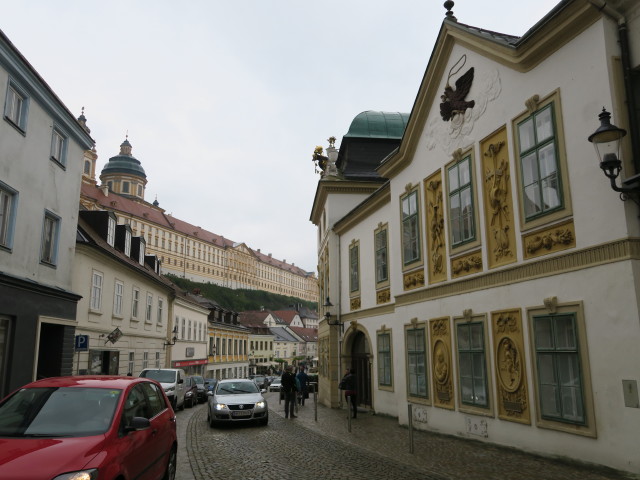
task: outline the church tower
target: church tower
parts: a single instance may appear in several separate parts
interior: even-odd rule
[[[95,145],[91,149],[84,152],[83,161],[82,181],[95,186],[97,183],[95,178],[96,164],[98,156]],[[81,115],[77,118],[78,122],[85,131],[90,135],[90,129],[87,125],[86,118],[84,114],[84,107],[82,107]]]
[[[147,181],[146,174],[140,162],[132,154],[132,147],[128,140],[128,135],[125,140],[120,146],[120,154],[110,158],[108,162],[104,167],[101,173],[100,178],[103,186],[108,186],[109,190],[120,195],[136,199],[144,200],[144,194]]]

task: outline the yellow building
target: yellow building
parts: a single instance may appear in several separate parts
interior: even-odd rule
[[[94,149],[85,152],[80,207],[89,210],[107,210],[116,213],[118,224],[130,224],[134,236],[138,235],[146,238],[148,254],[156,255],[162,263],[162,272],[174,274],[198,282],[208,282],[235,289],[248,289],[261,290],[311,301],[317,300],[318,293],[317,278],[313,272],[308,272],[284,260],[279,260],[252,248],[243,243],[238,243],[167,214],[155,200],[152,204],[144,200],[144,194],[147,181],[146,174],[140,162],[132,154],[132,147],[127,138],[121,145],[119,154],[110,158],[100,174],[101,186],[97,185],[95,178],[97,155]],[[82,117],[83,125],[87,121]]]

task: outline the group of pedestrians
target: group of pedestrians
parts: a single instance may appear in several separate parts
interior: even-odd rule
[[[281,378],[281,391],[283,395],[285,403],[285,418],[297,418],[294,413],[296,402],[303,407],[307,397],[309,393],[309,378],[305,371],[305,367],[301,366],[297,375],[293,373],[293,367],[288,364]],[[346,372],[339,385],[339,389],[344,391],[346,401],[352,407],[352,418],[357,418],[357,382],[354,369],[350,368]]]
[[[305,371],[305,367],[300,367],[299,371],[296,376],[293,372],[293,367],[288,364],[281,378],[281,391],[283,394],[285,402],[285,418],[296,418],[294,412],[296,403],[297,401],[299,405],[304,406],[306,397],[308,399],[309,391],[309,378]]]

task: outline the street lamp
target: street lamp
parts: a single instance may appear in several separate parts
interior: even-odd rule
[[[325,307],[325,313],[324,318],[326,321],[328,325],[333,326],[342,325],[339,318],[337,317],[333,317],[330,311],[329,310],[330,307],[333,307],[333,305],[330,301],[330,299],[327,295],[325,303],[324,302],[323,307]]]
[[[640,194],[640,175],[635,175],[623,181],[623,186],[618,187],[616,180],[622,169],[622,162],[620,159],[620,145],[622,138],[627,134],[626,130],[620,128],[610,123],[611,114],[603,107],[602,111],[598,116],[601,123],[595,132],[588,137],[588,141],[593,143],[600,163],[600,167],[603,171],[606,177],[609,178],[611,187],[615,191],[621,193],[621,199],[626,200],[629,194]]]
[[[173,328],[172,332],[173,336],[170,342],[164,342],[164,346],[174,346],[177,340],[178,327],[177,325]]]

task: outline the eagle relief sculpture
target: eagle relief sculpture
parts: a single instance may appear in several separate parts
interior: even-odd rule
[[[453,75],[455,75],[466,62],[466,55],[464,55],[450,70],[445,88],[444,93],[441,97],[440,111],[443,121],[449,121],[457,114],[463,113],[469,108],[473,108],[475,104],[475,100],[467,101],[465,99],[469,92],[474,78],[474,68],[472,67],[455,82],[456,89],[455,90],[450,86],[449,81]],[[464,61],[458,70],[452,73],[452,71],[463,59]]]

